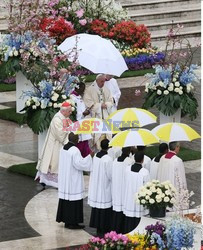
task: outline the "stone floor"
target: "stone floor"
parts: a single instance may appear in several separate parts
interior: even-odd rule
[[[32,178],[8,172],[7,168],[13,164],[17,164],[36,161],[37,159],[37,136],[25,125],[21,127],[12,122],[0,120],[0,189],[0,218],[1,222],[0,229],[0,249],[49,249],[64,249],[65,247],[83,244],[89,239],[91,234],[95,234],[95,230],[88,227],[90,208],[84,201],[84,211],[85,215],[84,222],[86,226],[85,230],[72,231],[64,228],[62,224],[55,222],[57,203],[58,202],[56,189],[49,188],[43,191],[40,185],[33,180]],[[141,107],[143,100],[143,96],[136,97],[134,93],[136,88],[140,87],[144,81],[142,76],[136,78],[122,79],[118,81],[120,83],[122,94],[119,108],[130,107]],[[195,206],[200,205],[201,199],[201,160],[185,163],[187,178],[188,188],[196,193],[192,198],[196,202]],[[8,107],[14,107],[15,103],[15,92],[0,93],[0,109],[4,109]],[[199,106],[199,116],[193,123],[186,118],[182,120],[201,133],[201,111]],[[199,139],[186,145],[189,147],[200,150],[202,145]],[[196,96],[200,104],[200,96],[201,88],[199,83],[196,89]],[[86,187],[89,179],[86,176]],[[156,115],[156,111],[152,110]],[[143,92],[143,87],[140,88]]]

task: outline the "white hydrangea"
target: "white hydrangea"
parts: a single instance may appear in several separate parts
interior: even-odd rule
[[[37,109],[36,105],[34,105],[33,104],[32,109]]]
[[[14,56],[18,56],[18,54],[19,54],[17,50],[16,49],[13,53]]]
[[[178,95],[181,95],[183,94],[183,91],[181,90],[180,89],[178,93],[180,94]]]
[[[73,106],[72,108],[71,108],[73,112],[75,109]]]
[[[168,95],[169,93],[169,91],[168,90],[164,90],[163,94],[164,92],[164,95]]]
[[[149,201],[150,204],[154,204],[155,202],[155,200],[151,198]]]
[[[148,200],[150,199],[150,196],[148,195],[146,195],[145,199]]]
[[[161,90],[157,90],[157,94],[160,95],[162,94],[162,91]]]
[[[52,102],[49,102],[48,105],[50,107],[52,107],[53,103],[52,105]]]
[[[62,99],[65,99],[63,100],[67,99],[67,96],[66,95],[62,95]]]
[[[40,106],[40,102],[38,100],[35,104],[37,107]]]
[[[54,103],[53,106],[54,108],[58,108],[58,104],[56,103]]]
[[[30,106],[31,104],[29,100],[26,101],[26,106]]]
[[[174,92],[179,93],[180,89],[178,88],[176,88],[175,87]]]
[[[164,202],[169,202],[170,201],[169,197],[164,197]]]
[[[149,89],[147,88],[145,88],[145,92],[148,93],[149,91]]]
[[[160,80],[158,84],[160,87],[164,87],[164,83],[161,81]]]
[[[140,203],[143,204],[147,203],[146,202],[143,198]]]
[[[180,84],[177,80],[174,85],[176,86],[174,87],[179,87],[180,85]]]
[[[177,79],[174,77],[173,80],[173,82],[176,82]]]

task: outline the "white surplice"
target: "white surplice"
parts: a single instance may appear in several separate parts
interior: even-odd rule
[[[148,210],[146,209],[141,205],[135,202],[135,195],[140,189],[143,185],[150,180],[149,171],[143,167],[141,168],[139,172],[135,172],[131,171],[131,166],[127,166],[125,173],[125,189],[124,194],[123,209],[123,213],[128,217],[135,217],[139,218],[144,215],[148,214]]]
[[[155,162],[155,158],[153,158],[150,165],[150,176],[151,180],[156,180],[157,178],[157,174],[159,163],[160,162]]]
[[[165,158],[166,155],[163,155],[160,160],[158,168],[157,177],[157,178],[160,182],[169,181],[174,185],[176,189],[179,189],[180,188],[178,183],[176,182],[181,182],[180,183],[181,188],[186,189],[187,189],[187,185],[186,181],[185,170],[183,162],[177,155],[175,155],[170,159]]]
[[[77,110],[76,119],[79,120],[83,119],[85,118],[83,114],[83,113],[86,109],[88,107],[86,107],[84,102],[81,96],[80,95],[76,96],[75,94],[72,94],[71,97],[76,104],[77,106]],[[80,134],[79,137],[79,141],[82,141],[89,140],[93,137],[89,134]]]
[[[148,170],[150,172],[151,158],[145,155],[144,156],[144,160],[142,164],[142,166]]]
[[[83,158],[79,150],[76,146],[72,146],[67,150],[61,149],[60,153],[59,162],[58,184],[58,195],[60,199],[72,201],[83,199],[85,194],[84,183],[83,171],[90,171],[92,168],[92,159],[90,155],[86,156],[88,157]]]
[[[112,147],[108,149],[108,154],[112,159],[113,161],[120,156],[121,156],[122,152],[122,149],[119,147]]]
[[[111,112],[113,112],[117,110],[118,103],[121,95],[121,91],[120,90],[116,79],[113,78],[111,79],[110,80],[105,82],[105,86],[109,89],[114,100],[114,103],[112,107]]]
[[[90,175],[89,187],[88,196],[88,203],[91,207],[96,208],[103,209],[110,208],[112,205],[111,187],[112,175],[112,166],[113,162],[111,158],[111,157],[106,154],[100,158],[96,156],[94,156],[93,160],[93,164],[92,171]]]
[[[117,212],[121,212],[123,208],[124,193],[125,189],[125,185],[124,180],[125,182],[124,174],[126,167],[133,164],[133,160],[129,157],[126,157],[124,161],[123,162],[119,162],[118,159],[115,159],[113,163],[112,172],[112,200],[113,210]]]

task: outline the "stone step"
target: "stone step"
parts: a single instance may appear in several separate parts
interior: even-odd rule
[[[182,8],[173,8],[167,9],[159,8],[151,10],[145,11],[147,12],[135,11],[128,11],[128,13],[132,20],[142,22],[144,23],[150,20],[152,20],[151,22],[158,19],[163,19],[168,18],[166,19],[171,19],[175,17],[179,17],[182,18],[182,17],[191,19],[193,16],[194,18],[197,16],[199,17],[201,14],[201,8],[197,7],[199,6],[193,5],[195,6],[191,6]]]
[[[180,30],[179,35],[177,36],[179,36],[196,37],[201,36],[201,26],[194,26],[190,27],[185,27],[181,29]],[[151,39],[154,40],[159,40],[163,39],[165,40],[167,35],[169,31],[168,29],[166,30],[161,30],[153,31],[151,34]]]
[[[193,19],[195,20],[184,20],[178,21],[170,20],[170,22],[166,21],[167,22],[156,23],[146,24],[145,22],[145,24],[148,28],[151,33],[154,31],[156,31],[162,29],[166,30],[167,29],[169,30],[172,26],[173,23],[173,27],[177,27],[178,24],[183,25],[185,27],[197,27],[197,26],[201,28],[201,20],[197,19]]]
[[[158,0],[148,1],[145,0],[141,1],[136,1],[129,3],[123,2],[122,4],[123,8],[131,10],[140,10],[149,9],[151,10],[157,8],[170,8],[180,6],[185,7],[183,6],[187,6],[190,4],[198,4],[200,8],[200,4],[201,5],[199,0]]]
[[[166,40],[152,40],[151,45],[152,43],[153,48],[154,46],[158,48],[160,49],[158,50],[164,50],[166,46]],[[194,37],[190,36],[192,37],[187,37],[187,39],[190,43],[192,46],[193,47],[198,46],[196,45],[201,43],[201,39],[200,37],[196,37],[192,36]],[[168,49],[172,49],[172,45],[170,45],[169,44]]]

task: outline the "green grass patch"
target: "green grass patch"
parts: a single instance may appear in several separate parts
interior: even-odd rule
[[[0,83],[0,92],[13,91],[17,90],[16,89],[16,84],[14,83],[15,84],[10,84]]]
[[[35,162],[33,163],[28,163],[16,165],[14,165],[8,168],[8,171],[15,173],[16,173],[32,177],[33,178],[35,177],[37,172],[36,167],[37,163]]]
[[[181,147],[180,151],[178,155],[183,161],[197,160],[201,159],[201,152],[199,151],[194,150],[182,147]],[[149,146],[151,147],[147,147],[145,153],[146,151],[146,155],[148,155],[151,159],[155,157],[159,152],[158,146]]]
[[[128,71],[124,72],[120,77],[120,78],[135,77],[139,76],[143,76],[148,73],[153,73],[156,71],[153,69],[144,69],[144,70]],[[86,75],[85,77],[85,81],[88,82],[93,82],[96,78],[96,74],[92,74],[94,75]]]
[[[0,119],[7,120],[15,122],[20,125],[24,124],[25,116],[25,114],[22,114],[16,113],[16,109],[14,108],[10,108],[8,109],[4,109],[0,110]]]

